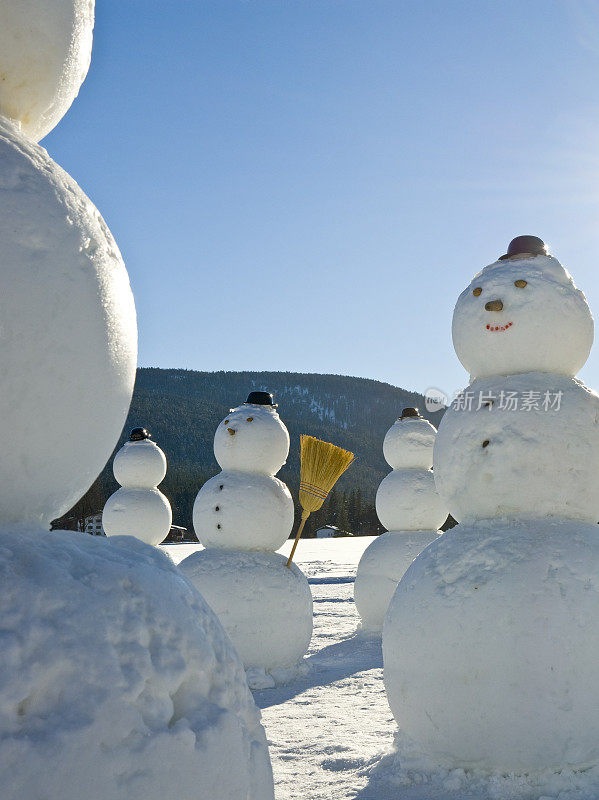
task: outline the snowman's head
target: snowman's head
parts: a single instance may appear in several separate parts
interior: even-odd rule
[[[574,376],[585,363],[593,341],[593,319],[584,294],[576,288],[570,275],[554,257],[546,253],[542,252],[510,252],[478,273],[459,297],[454,311],[452,328],[454,348],[461,362],[473,378],[533,372],[548,372]],[[520,237],[515,241],[533,239],[537,237]]]
[[[279,417],[275,406],[268,404],[247,402],[230,411],[217,428],[214,440],[214,451],[216,459],[223,470],[236,470],[269,474],[274,475],[286,461],[288,455],[290,441],[287,429]]]

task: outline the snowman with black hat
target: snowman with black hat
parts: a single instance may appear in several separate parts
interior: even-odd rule
[[[186,576],[200,591],[218,616],[245,664],[251,688],[264,688],[282,682],[295,673],[308,648],[312,632],[312,599],[307,579],[295,564],[288,570],[285,558],[276,552],[291,534],[294,518],[294,506],[288,487],[274,475],[285,464],[289,451],[289,434],[278,413],[272,394],[265,391],[252,391],[243,404],[231,410],[217,428],[214,439],[214,454],[222,471],[206,482],[197,495],[193,511],[194,530],[204,548],[181,561],[180,567]]]
[[[165,478],[167,465],[165,454],[151,439],[151,435],[145,428],[137,427],[132,430],[128,440],[115,456],[113,463],[114,476],[121,486],[106,502],[102,516],[102,524],[106,535],[131,535],[151,545],[159,545],[168,535],[172,521],[172,511],[169,501],[157,486]]]

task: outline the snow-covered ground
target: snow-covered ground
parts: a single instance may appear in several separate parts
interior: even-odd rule
[[[353,583],[359,558],[374,537],[301,540],[294,560],[308,577],[314,600],[314,632],[307,660],[309,670],[306,676],[292,683],[272,689],[253,692],[257,703],[262,708],[263,720],[269,742],[278,800],[329,800],[333,798],[379,798],[378,789],[369,790],[368,766],[391,747],[396,726],[387,702],[382,680],[382,660],[380,638],[355,635],[359,620],[353,601]],[[164,547],[177,563],[199,547],[183,544]],[[292,543],[288,541],[279,552],[288,554]]]
[[[392,748],[397,727],[390,711],[383,686],[380,637],[356,634],[359,620],[353,600],[353,584],[359,557],[374,537],[301,540],[295,561],[308,577],[314,599],[314,632],[307,660],[309,670],[306,676],[284,686],[253,692],[262,711],[274,772],[276,800],[425,800],[597,800],[599,796],[599,768],[556,773],[549,770],[525,776],[484,774],[476,771],[448,770],[429,776],[421,763],[407,764],[402,770]],[[164,547],[176,563],[197,549],[199,545],[174,545]],[[279,552],[287,554],[291,546],[289,541]]]

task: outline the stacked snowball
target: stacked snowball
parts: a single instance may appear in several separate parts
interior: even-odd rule
[[[166,458],[164,452],[150,439],[150,435],[145,428],[136,428],[131,431],[129,440],[116,455],[113,464],[113,471],[116,479],[122,487],[111,496],[106,503],[103,511],[102,520],[104,530],[107,535],[132,535],[150,545],[157,545],[163,541],[169,533],[172,521],[172,513],[169,501],[156,487],[166,476]]]
[[[0,653],[0,796],[5,800],[80,800],[162,800],[167,796],[221,800],[273,800],[273,786],[265,738],[240,665],[219,623],[197,592],[163,556],[135,539],[98,539],[79,533],[47,531],[50,521],[66,512],[88,489],[108,459],[121,432],[131,400],[136,365],[137,335],[134,303],[122,256],[101,215],[75,182],[35,143],[58,123],[76,95],[90,64],[94,0],[0,0],[0,206],[2,347],[0,351],[2,443],[0,467],[0,558],[2,634]]]
[[[432,424],[420,416],[417,409],[407,408],[388,431],[383,442],[384,457],[393,470],[382,481],[376,494],[376,510],[381,523],[389,530],[374,540],[365,551],[359,563],[355,582],[354,597],[364,630],[381,631],[387,608],[399,581],[410,564],[423,549],[440,535],[439,528],[447,518],[447,510],[436,491],[432,470],[433,452],[436,430]]]
[[[275,552],[289,537],[294,521],[294,506],[288,487],[274,475],[285,462],[289,451],[289,434],[267,392],[252,392],[245,403],[231,411],[217,428],[214,441],[214,453],[222,471],[205,483],[197,495],[193,512],[194,529],[205,550],[196,552],[181,562],[179,566],[188,579],[197,587],[218,616],[236,648],[247,670],[252,688],[271,686],[285,679],[297,668],[308,648],[312,632],[312,598],[307,579],[294,563],[287,569],[285,557]]]
[[[599,397],[572,376],[588,357],[594,324],[585,299],[567,272],[536,237],[520,237],[512,242],[506,255],[479,273],[459,298],[454,313],[454,344],[459,358],[473,376],[472,383],[444,415],[435,444],[434,472],[438,490],[460,524],[421,553],[405,574],[390,605],[383,632],[385,683],[391,708],[401,728],[403,753],[420,754],[445,767],[477,766],[493,772],[524,772],[588,767],[599,763],[599,695],[596,644],[599,639],[599,491]]]

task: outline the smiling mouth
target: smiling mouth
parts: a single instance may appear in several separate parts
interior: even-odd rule
[[[492,326],[489,324],[486,325],[486,329],[491,332],[497,332],[504,331],[510,328],[513,324],[513,322],[509,322],[502,326]]]

